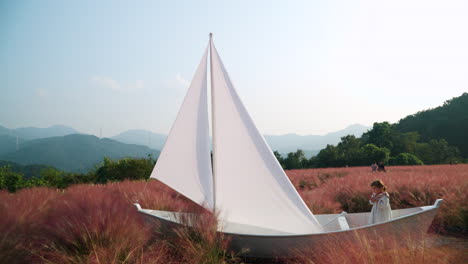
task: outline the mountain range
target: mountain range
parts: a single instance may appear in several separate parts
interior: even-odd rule
[[[91,135],[82,134],[73,128],[60,125],[44,128],[29,127],[12,129],[0,126],[0,160],[14,162],[23,165],[43,164],[67,171],[76,172],[85,172],[92,168],[106,157],[113,159],[119,159],[125,157],[146,157],[150,154],[155,158],[159,157],[160,150],[164,145],[167,135],[159,134],[144,130],[129,130],[110,138],[101,138]],[[312,156],[328,144],[336,144],[343,135],[352,134],[359,136],[369,128],[361,125],[352,125],[342,130],[324,135],[307,135],[303,136],[294,134],[280,135],[266,135],[265,138],[273,150],[277,150],[284,155],[298,149],[303,149],[308,157]]]
[[[101,138],[91,135],[82,134],[73,128],[60,125],[44,128],[29,127],[13,129],[0,126],[0,160],[26,165],[41,164],[72,172],[84,172],[92,168],[106,157],[117,159],[125,157],[146,157],[150,154],[156,159],[165,142],[167,135],[159,134],[144,130],[129,130],[110,138]],[[399,132],[409,132],[414,131],[418,132],[422,140],[427,141],[431,139],[445,139],[449,144],[458,148],[463,157],[468,158],[468,143],[465,139],[468,132],[468,92],[447,101],[442,106],[422,111],[404,118],[394,125]],[[336,145],[342,136],[351,135],[359,137],[371,127],[355,124],[338,131],[322,135],[299,135],[295,134],[277,135],[264,135],[272,150],[276,150],[283,155],[300,149],[304,150],[307,157],[314,155],[328,144]],[[32,170],[37,172],[37,168]]]
[[[150,131],[146,130],[128,130],[115,136],[111,137],[111,139],[124,143],[130,144],[134,144],[143,145],[155,149],[161,150],[163,147],[167,137],[168,136],[164,134],[154,133]]]
[[[146,158],[149,154],[157,158],[160,151],[151,149],[145,146],[122,143],[111,139],[105,138],[101,139],[95,136],[79,134],[69,134],[71,135],[42,138],[25,141],[19,145],[19,148],[9,152],[0,154],[0,160],[9,161],[24,165],[42,164],[54,167],[63,170],[73,172],[86,172],[102,161],[104,157],[115,159],[120,159],[126,157]],[[12,143],[14,139],[16,147],[16,138],[9,136],[0,136],[1,143],[11,147]],[[0,149],[4,150],[4,146],[0,146]]]
[[[306,156],[310,157],[314,155],[328,144],[337,144],[342,136],[351,135],[359,137],[371,127],[358,124],[348,126],[344,129],[334,132],[328,133],[324,135],[299,135],[295,134],[275,135],[266,135],[264,136],[271,149],[279,152],[284,155],[291,152],[301,149],[305,151]],[[124,143],[144,145],[154,149],[162,149],[167,136],[168,135],[155,133],[145,130],[129,130],[110,138]]]
[[[366,126],[358,124],[354,124],[349,126],[344,129],[334,132],[328,133],[324,135],[305,135],[303,136],[295,134],[277,135],[264,135],[267,142],[273,150],[276,150],[283,155],[284,155],[290,152],[294,152],[298,149],[304,150],[306,157],[310,158],[312,156],[317,154],[321,149],[325,148],[327,144],[331,144],[335,145],[340,141],[341,137],[348,135],[354,135],[357,137],[359,137],[371,127]]]
[[[18,137],[24,140],[29,140],[43,138],[59,136],[63,136],[71,134],[81,134],[73,128],[61,125],[55,125],[50,127],[44,128],[31,127],[27,127],[12,129],[7,128],[0,125],[0,135],[6,135],[14,137]]]

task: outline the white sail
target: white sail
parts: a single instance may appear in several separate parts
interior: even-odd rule
[[[257,226],[295,234],[313,233],[321,231],[320,225],[299,195],[263,138],[257,129],[233,86],[227,73],[215,48],[211,42],[212,87],[213,113],[213,144],[215,187],[216,210],[222,220],[237,223]]]
[[[207,48],[197,69],[179,112],[166,141],[151,175],[151,178],[156,178],[193,201],[209,209],[213,209],[213,190],[210,149],[207,91]]]

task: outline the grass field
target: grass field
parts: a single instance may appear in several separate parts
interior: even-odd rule
[[[244,261],[226,250],[228,242],[215,234],[216,221],[212,216],[159,182],[144,182],[125,182],[102,185],[76,185],[64,190],[41,188],[24,189],[14,194],[0,191],[0,263],[240,263]],[[356,212],[369,211],[370,182],[375,179],[381,179],[387,184],[393,209],[404,208],[433,204],[434,200],[442,197],[444,201],[426,239],[421,241],[409,241],[404,247],[388,248],[394,241],[384,237],[380,243],[370,244],[363,237],[361,245],[350,245],[344,249],[331,242],[319,252],[310,252],[289,260],[279,259],[279,263],[403,263],[462,263],[467,260],[468,208],[466,191],[468,186],[468,165],[436,165],[438,166],[388,167],[388,173],[371,173],[368,167],[295,170],[286,172],[309,207],[317,214],[323,213]],[[144,222],[131,204],[137,201],[145,208],[201,212],[200,220],[194,228],[177,230],[177,236],[164,237],[152,226]]]

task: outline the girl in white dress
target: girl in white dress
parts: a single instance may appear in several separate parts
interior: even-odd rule
[[[373,205],[370,215],[369,220],[369,224],[374,224],[386,221],[391,220],[392,216],[390,204],[389,195],[386,191],[386,188],[384,184],[381,180],[375,180],[370,185],[372,189],[373,193],[369,202]]]

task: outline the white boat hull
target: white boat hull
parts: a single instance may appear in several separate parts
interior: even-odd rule
[[[432,222],[442,201],[438,199],[433,206],[428,206],[397,210],[393,210],[393,219],[379,224],[367,225],[369,213],[360,213],[336,215],[315,215],[324,227],[325,232],[313,234],[289,234],[252,226],[228,223],[218,229],[218,233],[229,240],[229,250],[246,257],[265,258],[286,257],[295,255],[301,252],[305,252],[326,246],[327,244],[344,246],[356,243],[364,238],[370,243],[389,236],[394,237],[394,241],[401,241],[401,237],[416,239],[422,239],[422,235],[426,233]],[[144,215],[147,220],[157,224],[161,232],[169,234],[174,228],[182,225],[180,216],[186,213],[142,209],[137,203],[138,211]]]

